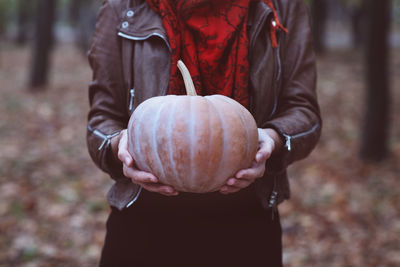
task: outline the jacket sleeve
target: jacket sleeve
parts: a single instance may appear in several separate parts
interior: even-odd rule
[[[92,81],[89,85],[89,97],[90,109],[88,115],[87,143],[89,152],[93,160],[99,168],[108,173],[114,180],[123,179],[128,179],[123,176],[122,169],[122,164],[114,156],[111,150],[110,141],[112,137],[118,134],[121,130],[126,128],[129,118],[124,105],[126,97],[124,82],[124,78],[122,72],[120,41],[117,35],[117,27],[120,22],[118,13],[114,10],[109,1],[104,1],[99,13],[95,31],[91,47],[88,54],[89,62],[93,72],[93,76]]]
[[[286,166],[294,161],[304,158],[311,152],[318,142],[321,132],[322,123],[316,93],[316,68],[315,57],[312,45],[311,35],[308,12],[307,8],[303,0],[284,0],[280,2],[282,6],[281,8],[282,24],[287,28],[288,32],[281,35],[282,82],[278,100],[278,109],[271,121],[267,123],[266,127],[271,127],[278,131],[284,139],[285,143],[285,147],[275,157],[271,158],[278,169],[283,170]]]

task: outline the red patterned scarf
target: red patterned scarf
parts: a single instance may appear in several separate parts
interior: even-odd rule
[[[185,63],[191,74],[198,95],[222,94],[231,97],[246,107],[249,103],[249,94],[248,90],[249,76],[248,48],[247,25],[250,0],[146,0],[152,9],[161,16],[163,24],[167,34],[172,51],[171,78],[169,84],[169,94],[185,94],[184,85],[176,64],[179,58]],[[263,0],[274,11],[275,25],[271,26],[271,38],[273,46],[277,46],[275,32],[277,27],[284,29],[278,19],[271,0]]]

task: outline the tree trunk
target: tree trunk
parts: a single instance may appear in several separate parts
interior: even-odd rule
[[[69,6],[68,15],[71,25],[76,26],[77,23],[79,19],[80,9],[82,3],[86,1],[83,0],[71,0]]]
[[[325,32],[326,28],[327,10],[326,0],[312,0],[311,3],[311,8],[312,26],[313,36],[314,48],[317,53],[323,53],[325,49]]]
[[[0,38],[1,40],[3,33],[4,35],[6,28],[5,13],[4,6],[3,8],[1,1],[0,3]]]
[[[70,22],[74,29],[75,37],[75,42],[78,48],[86,55],[91,43],[91,38],[93,34],[95,28],[98,6],[99,2],[95,0],[71,0],[69,8],[69,18]]]
[[[353,47],[356,48],[360,48],[362,45],[366,43],[366,39],[367,29],[366,21],[367,17],[366,18],[367,12],[367,4],[368,0],[363,0],[358,3],[359,4],[354,4],[349,7],[350,11],[351,26]]]
[[[366,54],[366,63],[367,68],[366,73],[366,101],[364,123],[362,134],[361,155],[362,159],[369,161],[379,161],[385,158],[388,152],[389,112],[389,105],[390,99],[388,69],[389,69],[388,60],[389,47],[388,42],[388,37],[390,25],[390,0],[368,0],[367,12],[368,22],[368,28]]]
[[[33,60],[31,68],[30,84],[33,90],[37,90],[43,87],[47,82],[47,77],[49,66],[49,61],[50,55],[53,39],[53,24],[54,24],[56,0],[37,0],[37,14],[35,26],[35,42],[33,48]]]
[[[28,29],[30,18],[31,10],[32,6],[30,1],[22,0],[18,0],[17,5],[17,33],[16,42],[18,45],[22,45],[26,44],[28,37]]]

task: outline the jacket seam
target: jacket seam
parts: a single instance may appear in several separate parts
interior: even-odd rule
[[[273,108],[269,117],[269,119],[271,119],[275,113],[277,109],[278,101],[279,81],[281,77],[281,70],[282,68],[280,54],[280,40],[278,40],[278,46],[275,50],[277,51],[273,51],[277,54],[273,55],[273,56],[277,58],[277,68],[278,68],[274,83],[274,95],[275,93],[274,100],[274,104]]]
[[[297,134],[291,135],[291,138],[294,139],[306,136],[311,134],[317,130],[319,128],[320,124],[318,121],[317,123],[312,126],[312,128],[306,131],[301,132]]]

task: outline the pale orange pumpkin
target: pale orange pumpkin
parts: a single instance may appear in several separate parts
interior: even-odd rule
[[[183,96],[169,95],[150,98],[139,105],[131,116],[128,127],[128,149],[139,169],[152,173],[159,178],[160,182],[172,186],[179,191],[199,193],[217,191],[231,177],[239,170],[250,167],[257,151],[258,145],[258,131],[254,119],[247,109],[234,100],[221,95],[201,96],[196,96],[190,75],[183,63],[179,62],[178,65],[184,78],[187,91],[191,95]]]

